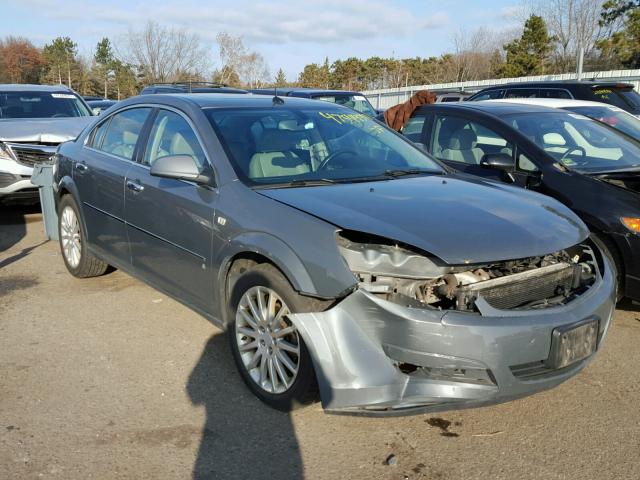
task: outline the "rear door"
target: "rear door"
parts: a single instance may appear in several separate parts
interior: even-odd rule
[[[158,287],[184,300],[191,305],[207,310],[211,308],[214,276],[211,271],[212,227],[217,190],[187,181],[150,176],[150,168],[156,159],[168,155],[189,155],[201,166],[209,161],[191,123],[185,115],[176,110],[162,108],[153,113],[148,136],[139,152],[138,161],[127,174],[125,191],[127,232],[130,241],[133,265],[137,272],[145,277]]]
[[[124,207],[124,189],[126,175],[132,165],[141,132],[151,110],[149,107],[136,107],[115,113],[107,118],[94,129],[82,151],[81,157],[73,165],[73,178],[78,191],[89,243],[94,248],[110,263],[130,263],[129,249],[126,235]]]

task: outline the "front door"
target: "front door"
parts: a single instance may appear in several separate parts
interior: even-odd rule
[[[161,109],[155,114],[145,146],[140,152],[138,161],[127,174],[125,192],[127,231],[131,248],[133,266],[137,272],[162,289],[204,310],[210,310],[213,297],[214,274],[211,270],[212,226],[217,190],[186,181],[150,176],[150,168],[158,157],[172,155],[189,155],[201,166],[208,162],[197,136],[185,117],[174,111]]]
[[[78,191],[89,243],[108,263],[125,264],[130,262],[129,248],[126,235],[124,205],[124,186],[127,173],[132,166],[138,139],[151,109],[145,107],[129,109],[114,114],[98,125],[83,148],[80,158],[73,166],[73,178]]]

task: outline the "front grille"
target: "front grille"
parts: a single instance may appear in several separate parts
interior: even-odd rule
[[[7,144],[15,156],[19,163],[29,166],[33,166],[38,163],[46,162],[50,160],[51,156],[55,153],[56,147],[47,145]]]
[[[517,378],[521,380],[536,379],[540,379],[558,375],[566,372],[577,366],[582,364],[582,361],[562,368],[551,368],[543,359],[542,361],[531,362],[523,364],[511,366],[509,367],[512,374]]]
[[[573,266],[566,264],[557,264],[505,277],[502,277],[461,287],[460,292],[472,296],[484,298],[492,307],[499,309],[511,309],[524,306],[532,302],[541,301],[565,294],[572,290],[576,276],[580,272]]]

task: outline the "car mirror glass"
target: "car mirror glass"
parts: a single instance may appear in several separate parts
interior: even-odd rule
[[[150,175],[159,177],[193,181],[194,182],[208,185],[212,184],[213,177],[209,171],[200,168],[192,156],[188,155],[170,155],[157,158],[150,167]]]

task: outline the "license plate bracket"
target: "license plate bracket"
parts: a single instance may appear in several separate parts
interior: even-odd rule
[[[550,355],[547,364],[554,369],[558,369],[570,366],[590,356],[596,351],[599,327],[599,321],[594,319],[553,329]]]

